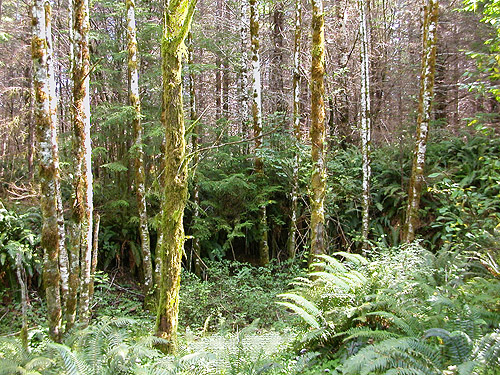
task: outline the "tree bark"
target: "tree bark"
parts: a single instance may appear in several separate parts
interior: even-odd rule
[[[414,240],[419,218],[418,212],[420,203],[420,198],[424,177],[425,157],[431,112],[431,105],[433,97],[436,55],[438,14],[439,5],[437,0],[428,0],[424,7],[423,34],[423,47],[421,71],[418,117],[417,118],[417,131],[412,170],[408,194],[408,204],[406,214],[406,219],[403,230],[403,241],[410,242]]]
[[[47,23],[50,24],[51,10],[49,3],[45,9],[45,1],[35,0],[32,10],[32,43],[31,48],[33,65],[35,100],[35,111],[36,133],[39,146],[38,156],[39,166],[39,178],[41,189],[41,206],[43,219],[41,239],[41,246],[43,250],[43,280],[47,304],[49,335],[54,341],[61,341],[62,310],[61,306],[59,260],[60,250],[64,243],[64,233],[61,233],[58,221],[60,216],[59,210],[60,180],[59,161],[57,139],[57,127],[51,112],[51,85],[48,64],[48,45],[52,43],[47,40]]]
[[[180,279],[181,263],[185,240],[183,224],[183,214],[187,199],[187,183],[188,173],[186,155],[186,145],[182,93],[181,66],[184,40],[187,36],[197,0],[185,0],[171,1],[165,0],[164,28],[161,48],[163,84],[162,121],[165,131],[165,160],[164,183],[164,197],[162,205],[162,218],[161,227],[163,242],[161,250],[162,264],[158,308],[156,322],[156,335],[168,341],[167,345],[160,346],[163,351],[172,353],[177,350],[177,335]]]
[[[324,82],[325,68],[324,35],[324,17],[322,0],[312,0],[312,46],[311,85],[311,126],[310,130],[312,162],[311,191],[311,236],[310,257],[309,262],[314,261],[316,255],[322,254],[326,253],[325,234],[324,199],[325,199],[326,183],[325,144],[326,131],[325,130],[325,106],[324,102],[325,88]]]
[[[98,244],[100,225],[100,215],[96,212],[94,212],[94,226],[93,239],[92,252],[91,273],[90,296],[90,300],[92,300],[94,293],[94,281],[97,268],[98,258]]]
[[[286,102],[284,97],[283,62],[283,48],[284,40],[283,42],[284,16],[284,5],[282,1],[278,0],[275,5],[272,17],[273,17],[273,25],[272,36],[273,42],[272,59],[270,79],[271,89],[273,93],[273,111],[278,113],[281,122],[287,109]]]
[[[293,78],[292,86],[293,96],[293,124],[292,128],[296,144],[292,180],[291,203],[291,218],[288,241],[288,254],[289,258],[294,258],[296,253],[296,244],[298,220],[298,198],[300,154],[298,147],[301,141],[300,124],[300,56],[301,38],[302,16],[302,0],[295,0],[295,20],[294,43]]]
[[[92,249],[93,209],[92,172],[91,168],[90,107],[89,77],[90,73],[89,36],[89,7],[88,0],[73,0],[73,51],[74,55],[72,76],[73,80],[73,121],[74,135],[75,169],[74,181],[75,185],[75,201],[73,207],[73,216],[74,224],[73,243],[77,246],[71,253],[73,258],[79,257],[80,262],[79,315],[79,322],[84,326],[88,325],[90,318],[90,282]],[[76,310],[76,303],[71,302],[71,308]],[[74,317],[74,311],[68,311]]]
[[[247,13],[248,9],[246,1],[242,1],[240,12],[240,25],[239,29],[240,33],[240,38],[241,46],[240,44],[241,58],[239,76],[239,91],[240,113],[241,130],[240,133],[242,138],[248,137],[248,102],[249,98],[248,83],[248,54],[247,52],[248,48],[247,44],[248,34],[248,29],[247,25],[248,19]],[[248,152],[248,147],[245,143],[245,151]]]
[[[22,263],[22,254],[20,250],[16,255],[16,273],[18,281],[20,287],[21,297],[21,306],[22,326],[20,334],[21,342],[25,350],[28,350],[28,318],[27,314],[28,298],[28,292],[26,282],[26,273],[24,267]]]
[[[370,88],[370,64],[369,37],[367,27],[367,6],[365,0],[359,0],[360,15],[361,63],[361,130],[362,152],[362,169],[363,173],[362,192],[362,231],[363,251],[368,250],[369,246],[368,237],[369,239],[369,219],[370,197],[371,161],[371,111]]]
[[[54,53],[52,31],[52,10],[51,3],[48,1],[44,3],[45,11],[47,47],[47,64],[50,94],[49,101],[51,120],[57,131],[58,125],[58,118],[57,114],[58,108],[58,100],[56,92],[56,78],[54,66]],[[69,289],[68,283],[69,275],[69,262],[67,250],[65,243],[65,226],[64,222],[62,197],[60,193],[57,196],[57,222],[61,239],[61,245],[59,251],[59,267],[61,279],[61,298],[62,310],[64,310],[66,305]],[[60,182],[58,182],[59,186],[58,188],[60,191]]]
[[[254,172],[261,178],[263,178],[264,172],[262,158],[258,156],[262,145],[262,138],[260,137],[262,133],[262,96],[260,56],[259,51],[259,13],[257,0],[250,0],[250,29],[251,49],[252,73],[252,107],[253,129],[255,140],[255,148],[256,156],[254,162]],[[259,236],[259,262],[261,266],[266,266],[269,262],[269,251],[267,227],[267,219],[266,206],[262,201],[261,203],[258,220]]]
[[[135,173],[136,195],[139,217],[139,233],[141,244],[142,262],[142,266],[144,277],[144,285],[143,290],[145,298],[144,303],[145,307],[150,306],[152,298],[153,286],[153,269],[151,256],[150,241],[146,203],[146,189],[145,184],[146,180],[144,166],[143,137],[143,132],[141,120],[141,105],[139,91],[138,57],[136,31],[135,14],[135,0],[126,0],[127,19],[128,65],[129,95],[129,103],[134,112],[132,123],[133,127],[135,164]]]
[[[200,214],[199,210],[200,204],[198,179],[196,171],[196,167],[199,161],[199,156],[198,152],[200,141],[200,126],[197,122],[192,131],[192,136],[191,140],[192,144],[193,162],[194,166],[193,175],[193,201],[194,205],[193,220],[194,226],[200,219]],[[193,63],[194,65],[194,46],[191,33],[188,34],[188,65],[190,66],[189,77],[189,97],[190,101],[189,105],[190,111],[190,121],[192,125],[197,121],[197,108],[196,101],[195,78],[192,68]],[[201,244],[199,238],[196,233],[193,233],[193,239],[192,243],[194,255],[194,273],[199,277],[201,277]]]

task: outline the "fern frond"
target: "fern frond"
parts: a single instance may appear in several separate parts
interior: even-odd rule
[[[70,348],[64,345],[55,343],[51,343],[48,347],[56,351],[62,359],[64,367],[68,375],[81,375],[92,374],[92,373],[86,364],[82,361],[72,352]]]
[[[352,263],[358,266],[361,265],[367,265],[368,263],[367,259],[362,256],[358,254],[350,253],[340,251],[342,252],[336,252],[332,254],[334,255],[341,256],[343,257]]]
[[[314,316],[318,316],[320,315],[320,311],[319,310],[315,305],[315,304],[311,302],[302,296],[294,293],[285,293],[283,294],[279,294],[278,297],[280,298],[287,299],[291,300],[300,307],[301,307],[306,311]]]
[[[417,338],[405,337],[404,338],[390,339],[384,341],[377,344],[362,348],[356,355],[348,359],[344,364],[344,374],[349,375],[367,375],[373,373],[385,373],[390,370],[396,371],[400,371],[405,368],[406,373],[433,375],[441,374],[439,368],[440,366],[438,353],[434,348],[421,342]]]
[[[486,335],[478,342],[474,351],[473,356],[480,364],[480,367],[485,370],[492,369],[496,369],[500,368],[500,328]]]
[[[325,267],[326,268],[332,270],[330,271],[344,273],[349,271],[347,269],[340,261],[333,257],[325,254],[321,254],[316,256],[316,257],[321,259],[325,262],[319,262],[312,265],[313,267],[317,266],[321,268]]]
[[[343,280],[343,278],[336,274],[329,272],[321,271],[317,271],[315,272],[311,272],[309,275],[313,278],[315,278],[315,283],[330,282],[334,284],[334,285],[339,287],[347,291],[351,289],[351,287],[348,283]]]
[[[407,323],[407,322],[391,312],[387,311],[377,311],[371,312],[366,314],[366,316],[376,316],[384,318],[402,332],[408,336],[416,336],[415,331],[410,324]]]
[[[344,332],[340,333],[334,336],[348,335],[342,342],[347,342],[356,339],[360,338],[365,340],[372,339],[376,341],[380,341],[399,337],[399,335],[395,333],[389,331],[381,330],[372,330],[367,327],[354,327]]]
[[[283,302],[279,301],[281,302],[276,302],[277,304],[282,305],[290,309],[296,313],[298,315],[308,324],[312,327],[316,329],[320,328],[320,324],[314,316],[309,313],[304,309],[303,308],[292,303],[287,302]]]
[[[456,331],[451,333],[444,329],[438,328],[434,328],[427,330],[424,334],[424,338],[435,337],[439,337],[442,341],[446,349],[446,353],[452,363],[461,363],[465,361],[470,357],[472,350],[472,343],[468,335],[460,331]]]
[[[47,369],[53,365],[54,365],[54,361],[51,359],[43,357],[36,357],[29,361],[24,367],[25,369],[30,371],[35,370],[43,370]]]

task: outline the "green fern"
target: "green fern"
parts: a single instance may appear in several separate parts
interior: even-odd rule
[[[388,339],[374,345],[367,346],[359,351],[355,356],[351,357],[344,363],[343,372],[346,375],[361,375],[390,373],[397,374],[409,374],[436,375],[441,374],[440,369],[442,366],[438,350],[433,347],[422,342],[418,339],[413,337],[403,337],[405,338]]]
[[[62,360],[62,364],[66,374],[71,375],[84,375],[93,373],[89,367],[81,357],[79,354],[75,354],[70,348],[64,345],[55,343],[49,344],[49,348],[53,349],[59,356]]]
[[[0,374],[33,374],[31,375],[41,374],[46,370],[54,366],[54,361],[43,354],[43,350],[45,349],[45,342],[42,342],[36,350],[28,350],[23,347],[21,340],[12,338],[0,338]]]
[[[498,374],[500,367],[500,328],[498,328],[481,338],[477,343],[474,350],[473,357],[478,365],[478,369],[476,370],[476,374],[490,374],[488,373]]]
[[[423,337],[426,338],[433,337],[437,337],[442,340],[444,349],[444,355],[451,364],[461,363],[465,362],[470,358],[472,351],[472,341],[466,333],[459,331],[450,332],[444,329],[438,328],[433,328],[426,331]]]

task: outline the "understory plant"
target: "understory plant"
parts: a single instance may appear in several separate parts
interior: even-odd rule
[[[436,254],[426,251],[418,242],[397,248],[381,250],[373,253],[370,261],[353,254],[335,253],[335,257],[323,256],[321,262],[315,265],[317,270],[296,281],[297,288],[293,292],[280,295],[288,302],[278,302],[298,314],[309,328],[303,336],[302,345],[321,351],[323,361],[337,359],[336,370],[346,374],[358,375],[385,374],[497,374],[499,367],[500,280],[494,277],[479,263],[465,254],[451,252],[448,248]]]

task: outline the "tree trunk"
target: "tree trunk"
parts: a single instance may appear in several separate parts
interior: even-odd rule
[[[199,209],[200,205],[198,180],[196,172],[196,168],[199,162],[199,156],[198,152],[200,141],[200,126],[197,122],[192,131],[192,151],[194,155],[193,160],[194,167],[193,174],[193,201],[194,205],[193,220],[194,226],[200,219],[200,214]],[[189,77],[190,119],[191,124],[194,124],[197,120],[196,92],[195,89],[195,76],[192,68],[194,63],[194,46],[191,33],[188,34],[188,65],[190,66]],[[194,273],[199,277],[201,277],[201,246],[199,238],[196,233],[193,233],[193,239],[192,243],[194,255]]]
[[[362,169],[363,173],[362,192],[362,232],[363,250],[366,251],[369,247],[368,236],[369,238],[369,218],[370,196],[371,160],[371,115],[370,111],[371,107],[370,94],[370,62],[369,39],[367,27],[367,6],[364,0],[359,0],[360,16],[361,62],[361,130],[362,152]]]
[[[21,306],[22,326],[20,334],[21,342],[25,350],[28,350],[28,318],[27,314],[28,298],[28,292],[26,282],[26,273],[24,267],[22,263],[22,254],[19,250],[16,255],[16,273],[18,281],[20,287],[21,297]]]
[[[259,48],[259,13],[257,0],[250,0],[250,35],[251,41],[252,79],[252,107],[253,129],[255,140],[255,151],[257,155],[262,147],[262,95]],[[269,252],[267,226],[266,204],[261,203],[258,221],[259,235],[259,262],[261,266],[266,266],[269,262]],[[254,167],[255,172],[259,177],[263,177],[263,161],[259,156],[255,156]]]
[[[275,5],[272,17],[273,17],[273,27],[272,34],[273,44],[270,80],[271,89],[273,94],[273,111],[280,113],[279,117],[281,122],[286,111],[286,101],[284,96],[283,63],[283,52],[284,6],[282,1],[278,0]]]
[[[325,141],[326,134],[325,127],[325,106],[324,102],[325,88],[324,84],[325,64],[324,39],[324,17],[322,0],[312,0],[312,41],[311,90],[311,126],[310,130],[312,163],[311,190],[311,237],[310,254],[309,263],[313,262],[316,255],[322,254],[326,253],[325,234],[324,200],[325,198],[326,184]]]
[[[230,66],[229,57],[226,53],[223,58],[222,69],[222,116],[228,123],[230,118],[230,79],[231,81],[230,72]],[[223,14],[222,18],[223,28],[225,35],[230,35],[230,31],[228,25],[231,21],[230,17],[230,13],[227,1],[224,0],[222,10]]]
[[[249,97],[248,92],[248,70],[247,66],[248,62],[247,43],[248,33],[247,20],[247,5],[246,1],[242,1],[240,12],[240,42],[241,58],[239,74],[239,95],[241,131],[240,132],[242,138],[248,138],[248,101]],[[244,147],[246,152],[248,152],[248,146],[245,142]]]
[[[92,300],[94,293],[94,282],[98,259],[98,244],[100,225],[100,215],[96,212],[94,212],[94,224],[93,241],[92,250],[91,273],[90,296],[90,300]]]
[[[73,121],[74,135],[75,169],[74,179],[75,187],[75,201],[73,207],[74,232],[72,241],[77,247],[72,250],[71,257],[80,259],[79,320],[83,326],[88,325],[90,318],[90,282],[92,247],[93,196],[92,185],[91,154],[90,123],[90,95],[89,88],[90,62],[88,36],[90,26],[89,19],[89,7],[88,0],[73,0],[73,51],[74,55],[72,76],[73,80]],[[76,298],[71,304],[71,309],[76,308]],[[72,288],[78,283],[74,279]],[[74,317],[74,311],[67,311]],[[75,258],[69,261],[74,262]]]
[[[28,129],[27,142],[28,174],[28,178],[31,183],[34,177],[34,166],[35,144],[35,128],[33,122],[34,98],[32,73],[28,66],[26,69],[27,89],[28,90],[27,95],[28,96],[27,103],[29,107],[27,117],[27,125],[26,123]]]
[[[289,258],[294,258],[296,253],[296,244],[298,220],[298,190],[299,176],[300,154],[298,147],[301,141],[300,126],[300,54],[301,38],[302,16],[302,7],[301,0],[295,0],[295,20],[294,43],[293,78],[293,128],[296,144],[292,180],[291,203],[291,219],[289,231],[288,246],[288,254]]]
[[[153,271],[150,246],[150,239],[148,225],[148,220],[145,195],[146,196],[143,143],[143,131],[141,121],[141,106],[139,92],[138,56],[136,34],[135,11],[135,0],[126,0],[127,22],[128,60],[129,102],[134,111],[134,116],[132,121],[134,140],[135,170],[136,195],[139,215],[139,232],[141,244],[142,262],[142,266],[144,277],[144,286],[143,290],[145,297],[144,304],[147,308],[151,303],[153,287]]]
[[[165,131],[165,160],[164,183],[164,197],[162,205],[162,216],[161,227],[163,242],[161,253],[162,263],[158,308],[156,322],[156,334],[163,339],[168,340],[168,344],[160,347],[163,351],[171,353],[177,351],[177,334],[180,280],[181,263],[185,239],[183,224],[183,214],[187,199],[187,184],[188,172],[185,151],[186,147],[182,92],[181,65],[184,41],[188,33],[194,11],[196,0],[189,0],[171,1],[165,0],[165,7],[164,30],[161,49],[163,82],[162,121]]]
[[[41,239],[41,246],[43,250],[43,279],[47,304],[49,335],[54,341],[60,341],[61,337],[62,311],[61,307],[60,288],[59,255],[61,247],[64,246],[64,233],[61,233],[58,221],[60,216],[59,210],[60,180],[59,163],[57,139],[57,127],[51,112],[51,83],[49,78],[48,59],[48,45],[52,43],[47,40],[47,22],[50,26],[51,9],[50,4],[40,0],[36,0],[32,8],[32,53],[35,99],[35,116],[37,139],[39,146],[38,158],[39,162],[39,178],[41,189],[41,205],[43,220]]]
[[[56,91],[56,87],[54,63],[54,53],[52,31],[52,25],[51,18],[52,10],[50,2],[46,2],[45,5],[46,33],[47,43],[47,64],[50,94],[49,99],[50,111],[52,122],[56,128],[57,132],[58,122],[57,112],[58,108],[58,103]],[[59,265],[61,280],[61,303],[64,311],[67,301],[69,288],[68,284],[69,274],[69,262],[67,250],[65,243],[65,227],[64,222],[62,197],[60,193],[57,196],[57,220],[62,243],[59,250]],[[60,181],[58,189],[60,190]]]
[[[414,241],[415,236],[415,232],[418,225],[419,217],[418,212],[419,208],[421,191],[424,180],[425,157],[433,96],[436,54],[438,12],[439,6],[437,0],[428,0],[424,8],[423,33],[423,49],[421,71],[418,117],[417,120],[417,132],[413,163],[408,195],[408,204],[406,214],[406,219],[403,231],[403,241],[408,242]]]

